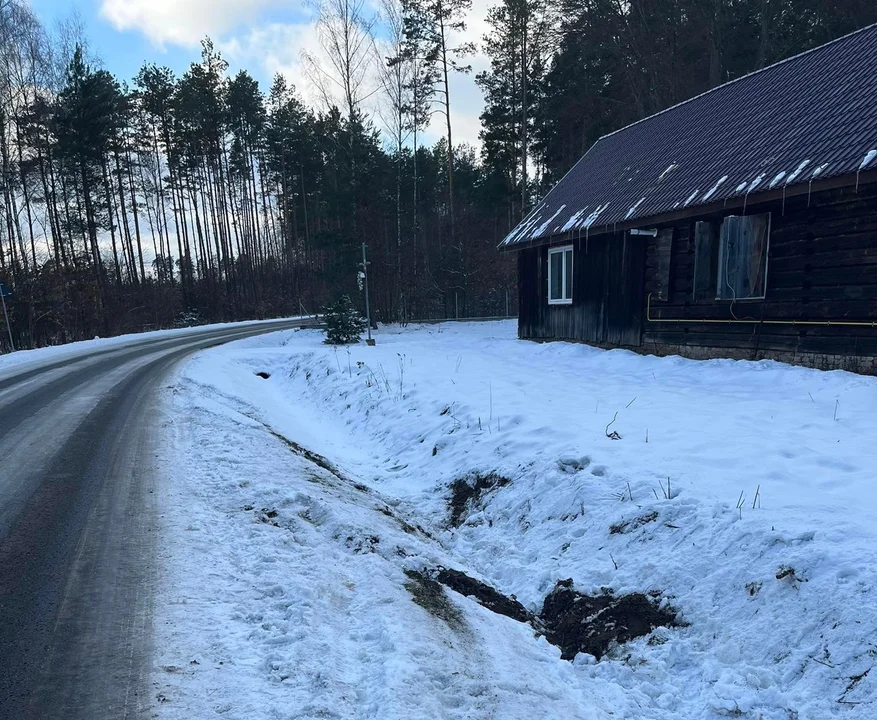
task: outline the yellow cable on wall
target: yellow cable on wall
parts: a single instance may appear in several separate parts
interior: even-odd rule
[[[832,326],[877,327],[877,321],[866,322],[860,321],[827,320],[823,321],[797,320],[769,320],[747,319],[720,319],[698,318],[651,318],[651,300],[652,292],[647,295],[647,321],[654,323],[678,323],[697,324],[701,323],[718,324],[748,324],[771,325]]]

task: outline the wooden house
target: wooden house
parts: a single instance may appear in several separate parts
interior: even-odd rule
[[[519,336],[536,340],[565,339],[656,354],[676,354],[697,358],[775,359],[815,367],[877,373],[877,26],[870,27],[726,84],[599,139],[559,183],[502,242],[500,249],[519,253]]]

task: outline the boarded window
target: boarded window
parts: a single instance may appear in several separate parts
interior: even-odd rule
[[[714,222],[700,221],[695,224],[695,264],[693,290],[693,297],[694,301],[711,300],[716,298],[719,236],[719,224]]]
[[[748,216],[727,216],[722,225],[719,252],[717,298],[734,300],[763,298],[765,294],[770,214]]]
[[[655,292],[658,300],[669,300],[670,274],[670,268],[672,252],[673,230],[674,229],[670,228],[659,231],[656,240],[656,245],[657,267],[655,279]]]

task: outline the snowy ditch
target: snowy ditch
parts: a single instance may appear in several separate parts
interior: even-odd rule
[[[660,600],[660,593],[653,591],[647,596],[639,592],[618,596],[605,587],[599,595],[589,596],[575,590],[572,579],[560,580],[546,597],[539,613],[530,612],[513,597],[507,597],[489,585],[457,569],[439,568],[403,571],[413,584],[405,583],[415,602],[455,628],[459,623],[459,616],[449,609],[453,606],[440,588],[445,587],[465,597],[472,598],[492,612],[532,626],[535,631],[561,650],[562,659],[573,660],[579,652],[590,654],[598,660],[612,647],[649,634],[657,627],[676,627],[684,624],[678,619],[676,610]],[[494,473],[481,474],[476,472],[454,481],[449,488],[450,526],[458,527],[465,519],[465,514],[480,502],[485,492],[508,486],[509,479]],[[360,493],[369,494],[370,488],[343,475],[330,461],[292,441],[266,426],[268,432],[289,447],[291,451]],[[375,552],[381,541],[378,535],[357,536],[349,535],[344,540],[345,546],[356,554]],[[385,503],[374,509],[396,521],[405,533],[431,537],[427,531],[401,518]],[[254,512],[257,521],[281,528],[278,510],[247,505],[242,510]],[[623,532],[632,524],[633,528],[657,518],[657,512],[610,528],[610,533]],[[306,476],[310,482],[325,482],[318,473]],[[307,509],[298,516],[309,522],[314,522]],[[397,554],[404,557],[406,553],[397,547]]]
[[[675,609],[660,600],[660,593],[653,591],[649,596],[639,593],[617,596],[605,587],[599,595],[589,596],[575,590],[573,579],[560,580],[546,597],[538,614],[528,611],[516,598],[503,595],[494,588],[459,571],[441,568],[416,574],[422,583],[438,583],[466,597],[473,597],[483,606],[494,612],[531,625],[536,631],[562,650],[562,659],[573,660],[579,652],[587,653],[599,660],[613,646],[647,635],[657,627],[674,627],[682,624]],[[468,512],[477,508],[485,493],[507,486],[512,481],[496,473],[475,473],[454,481],[450,487],[449,507],[451,527],[459,527],[465,520]],[[630,531],[657,519],[658,513],[654,511],[640,517],[610,526],[609,533],[614,534]],[[572,472],[584,469],[585,462],[569,458],[558,461],[561,467]],[[434,587],[430,595],[437,595]]]
[[[597,596],[589,596],[575,590],[572,579],[560,580],[546,598],[538,614],[531,613],[513,597],[507,597],[490,586],[459,571],[442,568],[430,573],[418,573],[421,583],[436,582],[466,597],[474,598],[483,606],[496,613],[530,625],[550,642],[561,649],[561,659],[574,660],[579,653],[586,653],[599,660],[612,648],[636,638],[648,635],[658,627],[674,627],[682,625],[672,607],[661,604],[659,593],[653,592],[649,596],[639,593],[617,596],[607,589]],[[654,642],[666,642],[665,638]]]
[[[695,362],[557,344],[540,346],[516,341],[511,323],[382,330],[376,348],[327,349],[316,332],[280,333],[202,353],[181,370],[168,392],[164,533],[171,539],[162,560],[163,582],[156,609],[156,712],[159,717],[429,717],[746,718],[772,720],[874,717],[877,541],[871,519],[877,507],[871,474],[877,451],[865,438],[877,431],[875,380],[766,363]]]

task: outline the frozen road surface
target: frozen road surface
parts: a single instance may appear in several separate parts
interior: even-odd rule
[[[193,352],[228,341],[301,324],[298,320],[210,328],[86,344],[84,351],[66,350],[32,354],[24,363],[0,365],[0,718],[117,719],[149,715],[149,694],[145,686],[149,648],[156,526],[152,472],[156,420],[155,397],[169,370]]]

